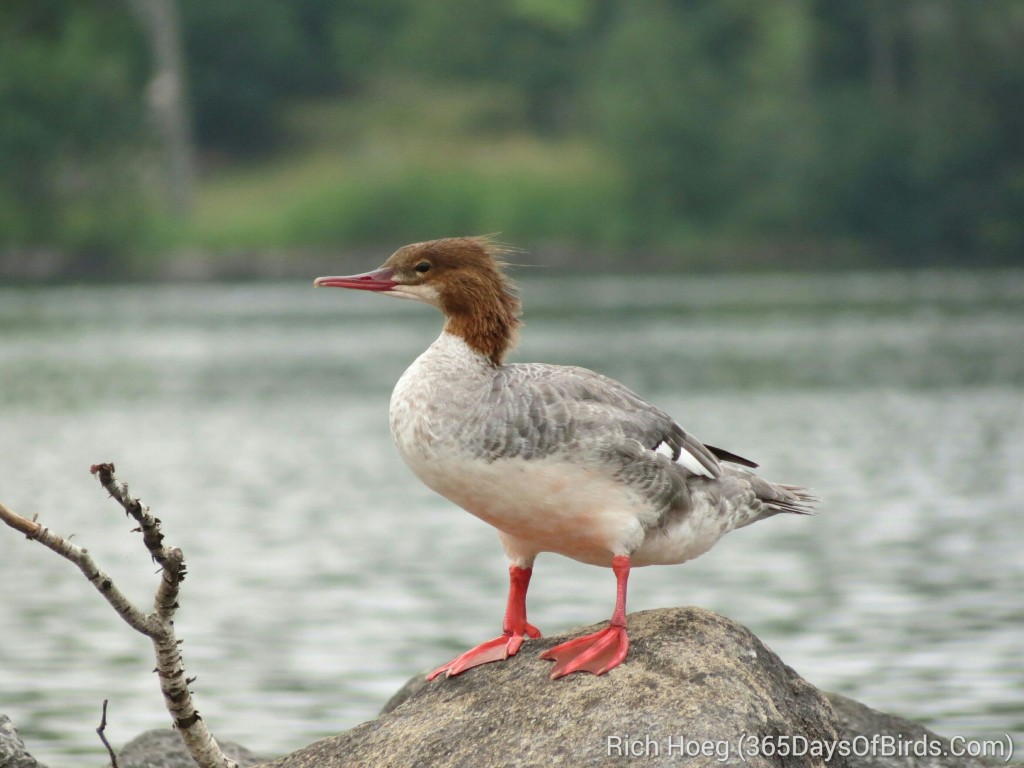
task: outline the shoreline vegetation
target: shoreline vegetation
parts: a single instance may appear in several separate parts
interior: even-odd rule
[[[147,254],[84,254],[47,248],[0,251],[0,287],[129,283],[213,283],[306,280],[327,272],[355,273],[382,262],[406,241],[398,239],[386,242],[301,248],[254,247],[213,250],[183,247]],[[549,242],[514,241],[500,237],[520,254],[515,265],[530,270],[541,268],[549,275],[569,275],[584,269],[588,275],[632,274],[639,270],[648,275],[717,274],[775,275],[788,273],[841,274],[854,272],[887,273],[976,270],[997,271],[1020,268],[1019,260],[980,256],[967,260],[947,256],[926,264],[910,264],[888,252],[871,250],[848,243],[797,244],[771,243],[762,244],[718,242],[680,246],[676,249],[626,249],[601,245]]]
[[[0,247],[0,281],[38,283],[84,280],[194,281],[303,278],[314,272],[381,261],[401,244],[441,237],[491,233],[523,252],[526,263],[564,270],[583,268],[611,273],[639,268],[662,272],[803,269],[874,269],[915,263],[884,247],[848,239],[824,238],[814,241],[738,232],[715,234],[697,232],[683,222],[640,222],[628,201],[628,178],[609,151],[587,137],[551,138],[524,131],[501,96],[481,88],[450,89],[402,81],[384,84],[359,98],[310,101],[294,105],[283,117],[283,130],[294,139],[287,152],[240,159],[207,155],[196,187],[193,208],[183,219],[153,210],[145,216],[146,234],[131,245],[112,243],[85,248],[59,244]],[[955,254],[930,253],[923,263],[965,267]],[[981,261],[996,265],[1003,263],[998,256]]]
[[[357,272],[382,261],[407,241],[399,239],[382,243],[289,248],[267,247],[208,249],[182,247],[147,255],[85,254],[41,248],[0,252],[0,286],[135,282],[145,283],[304,280],[325,272]],[[714,242],[671,249],[626,249],[602,245],[550,242],[513,241],[499,236],[499,240],[515,247],[518,267],[545,269],[549,275],[569,274],[585,268],[587,274],[624,274],[641,270],[647,274],[684,274],[818,272],[950,270],[973,268],[1003,269],[1013,265],[994,258],[969,264],[952,259],[918,267],[908,267],[897,260],[847,243],[800,245]]]
[[[376,10],[355,2],[299,0],[261,15],[220,3],[181,2],[182,111],[191,117],[189,173],[179,173],[160,137],[170,121],[153,112],[159,73],[137,21],[99,6],[55,2],[0,11],[7,64],[0,78],[0,240],[0,280],[246,278],[298,275],[338,252],[388,253],[400,244],[440,237],[492,233],[560,268],[719,270],[954,267],[1019,264],[1024,242],[1024,155],[1019,105],[1024,69],[1014,57],[1024,26],[1018,4],[1002,0],[968,12],[952,4],[809,4],[495,3],[469,13],[459,0],[423,5],[392,0]],[[450,18],[464,26],[452,40]],[[177,175],[189,183],[172,192]]]

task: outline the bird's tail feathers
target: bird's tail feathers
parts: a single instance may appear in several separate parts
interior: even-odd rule
[[[762,501],[770,510],[769,514],[785,513],[806,515],[815,513],[815,506],[822,500],[803,487],[785,484],[771,483],[773,493],[767,497],[762,497]]]

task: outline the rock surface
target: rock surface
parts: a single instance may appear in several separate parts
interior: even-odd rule
[[[587,766],[592,765],[717,766],[740,763],[736,748],[749,749],[746,766],[807,766],[827,764],[813,756],[786,759],[761,754],[742,738],[802,737],[812,744],[837,741],[840,727],[826,697],[784,664],[747,629],[723,617],[694,607],[636,613],[629,617],[631,644],[628,662],[602,677],[577,674],[555,682],[548,679],[550,663],[537,658],[537,653],[571,637],[596,630],[600,625],[561,636],[528,642],[516,657],[503,663],[484,665],[457,677],[406,687],[405,699],[373,721],[315,743],[271,764],[266,768],[334,768],[344,766]],[[845,766],[838,757],[828,765]],[[687,757],[694,750],[708,753]]]
[[[485,665],[453,678],[430,682],[417,675],[390,700],[379,718],[270,762],[231,742],[220,742],[226,754],[243,766],[261,765],[265,768],[317,768],[415,766],[442,768],[449,766],[688,766],[833,766],[837,768],[991,768],[1003,761],[954,755],[957,745],[918,724],[873,709],[838,694],[824,694],[798,676],[748,630],[724,617],[696,608],[677,608],[630,615],[631,649],[626,663],[605,676],[573,675],[557,682],[547,679],[551,664],[536,658],[540,651],[601,626],[577,630],[566,635],[528,642],[518,656],[503,663]],[[193,768],[193,763],[177,733],[166,729],[145,732],[119,751],[120,768]],[[0,714],[0,768],[44,768],[27,751],[9,719]],[[833,745],[831,760],[816,754],[813,745]],[[798,746],[800,754],[782,755],[785,746]],[[902,753],[893,754],[892,743],[903,743]]]
[[[900,717],[877,711],[842,695],[829,693],[828,698],[839,720],[843,740],[857,751],[846,759],[849,768],[990,768],[1003,762],[993,759],[979,759],[968,755],[956,756],[961,747],[918,724]],[[893,747],[866,748],[875,736],[898,739],[906,755],[892,754]],[[929,750],[941,752],[938,754],[926,754]]]
[[[36,760],[26,750],[24,743],[10,719],[5,715],[0,714],[0,768],[46,768]]]
[[[119,768],[196,768],[196,764],[193,760],[179,734],[171,728],[149,730],[127,743],[117,754]],[[224,754],[236,762],[243,768],[266,761],[268,756],[258,756],[234,742],[218,740]]]

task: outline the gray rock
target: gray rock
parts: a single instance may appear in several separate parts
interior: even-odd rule
[[[426,679],[425,674],[417,674],[410,678],[385,704],[379,714],[383,715],[388,713],[395,709],[416,693],[422,688],[430,683]]]
[[[785,665],[748,630],[716,614],[692,607],[638,613],[630,616],[631,650],[626,663],[605,676],[575,675],[555,682],[547,678],[551,664],[536,658],[540,651],[601,626],[578,630],[566,635],[528,642],[518,656],[504,663],[484,665],[455,678],[427,682],[418,674],[391,698],[378,718],[339,735],[315,743],[271,763],[232,742],[220,742],[224,752],[242,766],[261,764],[265,768],[318,768],[416,766],[427,768],[494,766],[684,765],[691,768],[741,764],[736,749],[744,749],[745,765],[760,766],[859,768],[992,768],[1003,761],[953,755],[955,744],[908,720],[877,711],[839,694],[822,694]],[[117,757],[121,768],[193,768],[194,764],[175,730],[150,730],[127,744]],[[45,768],[29,755],[9,719],[0,714],[0,768]],[[830,760],[814,753],[816,747],[836,746]],[[710,754],[684,754],[700,747]],[[800,754],[782,754],[788,745]],[[893,755],[894,743],[904,745]]]
[[[548,679],[551,663],[537,658],[537,653],[567,639],[599,629],[601,624],[563,636],[528,642],[514,659],[473,669],[460,676],[427,684],[411,683],[380,717],[342,734],[315,743],[271,764],[266,768],[339,768],[343,766],[430,766],[562,766],[617,765],[721,767],[726,746],[731,750],[725,764],[740,764],[735,752],[742,738],[801,737],[811,743],[833,742],[839,738],[839,726],[826,697],[785,665],[747,629],[720,616],[694,607],[636,613],[629,617],[631,644],[628,662],[602,677],[579,673],[555,682]],[[761,755],[747,742],[746,766],[825,766],[825,760],[809,755],[790,757]],[[702,748],[710,752],[686,758],[682,751]],[[828,765],[845,766],[840,757]]]
[[[967,756],[956,756],[957,752],[963,751],[960,744],[952,745],[949,739],[939,736],[921,725],[897,716],[880,712],[839,694],[826,694],[838,718],[844,742],[851,745],[851,753],[847,760],[849,768],[989,768],[1003,763],[994,759],[988,760]],[[886,740],[875,739],[875,746],[871,746],[872,739],[877,736]]]
[[[45,768],[45,766],[37,761],[27,752],[24,743],[10,719],[6,715],[0,714],[0,768]]]
[[[127,743],[117,754],[119,768],[196,768],[196,764],[190,755],[177,731],[169,728],[149,730]],[[268,756],[258,756],[234,742],[217,740],[225,755],[234,760],[241,766],[250,766],[266,761]]]

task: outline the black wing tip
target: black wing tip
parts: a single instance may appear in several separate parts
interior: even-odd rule
[[[758,468],[759,464],[738,455],[717,447],[705,444],[705,447],[719,460],[741,465],[751,468]]]

